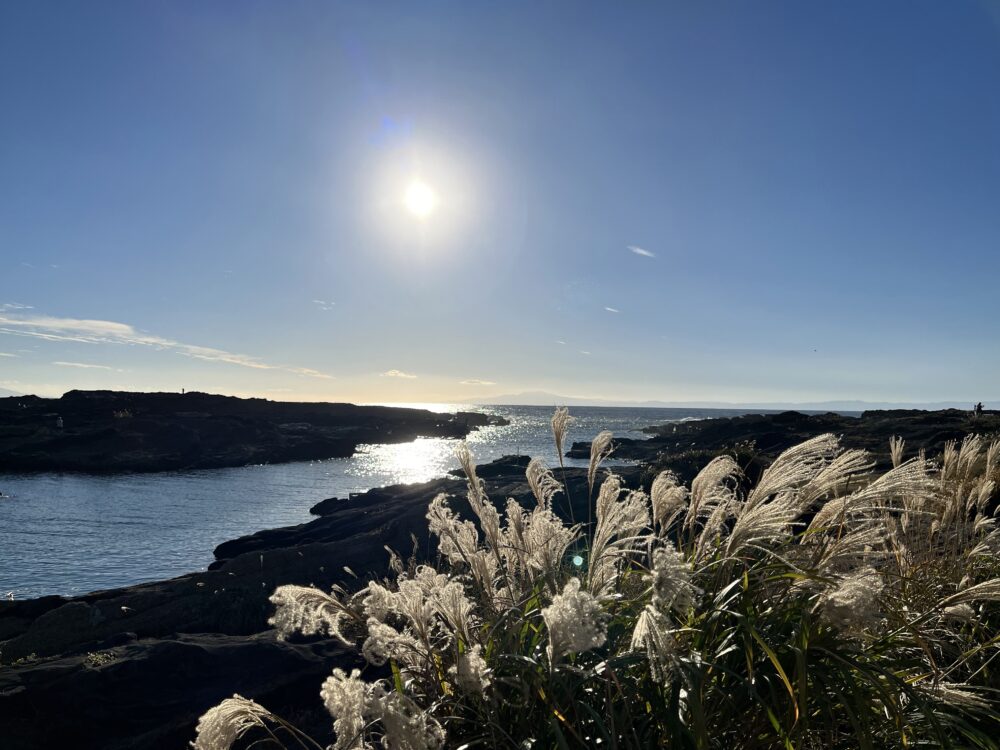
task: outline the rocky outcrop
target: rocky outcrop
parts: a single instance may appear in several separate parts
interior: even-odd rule
[[[81,471],[97,473],[212,468],[352,456],[359,444],[405,442],[421,436],[459,438],[480,427],[504,420],[477,413],[442,414],[416,409],[345,404],[275,402],[263,399],[244,399],[198,393],[137,393],[102,391],[72,391],[57,399],[43,399],[32,396],[0,398],[0,471]]]
[[[910,458],[923,448],[929,457],[940,455],[947,440],[960,440],[971,433],[988,437],[1000,435],[1000,412],[988,411],[977,417],[967,411],[878,410],[865,412],[858,418],[833,413],[810,415],[794,412],[709,419],[650,427],[645,430],[651,437],[647,440],[615,439],[615,458],[647,462],[653,470],[669,467],[687,481],[714,456],[724,452],[734,453],[752,468],[764,466],[780,452],[803,441],[824,433],[833,433],[841,436],[844,447],[868,449],[883,470],[891,465],[889,455],[889,440],[894,434],[906,439],[906,453]],[[567,456],[582,458],[589,456],[590,443],[574,442]]]
[[[139,640],[69,656],[0,669],[0,714],[3,718],[2,745],[6,750],[41,750],[45,748],[73,748],[77,750],[121,750],[136,748],[184,748],[192,738],[195,722],[207,708],[236,693],[253,697],[277,714],[294,716],[304,709],[320,714],[318,687],[336,664],[348,669],[361,663],[341,646],[329,640],[299,645],[277,641],[272,632],[246,637],[206,634]]]

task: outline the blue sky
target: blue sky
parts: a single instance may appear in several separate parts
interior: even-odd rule
[[[1000,302],[1000,8],[993,2],[789,2],[753,3],[427,3],[129,2],[3,3],[0,19],[0,388],[54,395],[73,387],[209,391],[280,398],[374,401],[449,401],[530,390],[615,399],[782,401],[854,398],[903,402],[1000,397],[996,324]],[[409,213],[402,197],[415,179],[434,189],[438,208],[424,219]]]

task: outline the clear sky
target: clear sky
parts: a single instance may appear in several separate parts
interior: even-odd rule
[[[553,2],[94,2],[0,3],[0,388],[53,395],[74,387],[208,391],[271,397],[367,401],[450,401],[530,390],[619,399],[702,400],[975,400],[1000,396],[1000,5],[986,1],[557,3]]]

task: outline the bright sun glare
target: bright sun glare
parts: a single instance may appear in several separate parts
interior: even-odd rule
[[[404,198],[406,208],[415,216],[420,219],[424,219],[434,212],[438,204],[438,197],[435,191],[425,182],[418,180],[414,180],[407,187]]]

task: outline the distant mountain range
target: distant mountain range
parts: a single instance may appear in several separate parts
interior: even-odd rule
[[[21,394],[4,388],[0,388],[0,398],[5,397],[9,397],[23,395]]]
[[[936,410],[953,408],[970,410],[973,402],[961,401],[921,402],[880,402],[857,400],[839,400],[804,402],[734,402],[712,401],[637,401],[596,399],[566,396],[540,391],[528,391],[515,394],[508,394],[476,399],[469,399],[462,402],[485,405],[590,406],[646,408],[705,408],[728,409],[794,410],[852,412],[880,409],[915,409]],[[995,407],[1000,403],[999,399],[984,402],[987,408]]]

